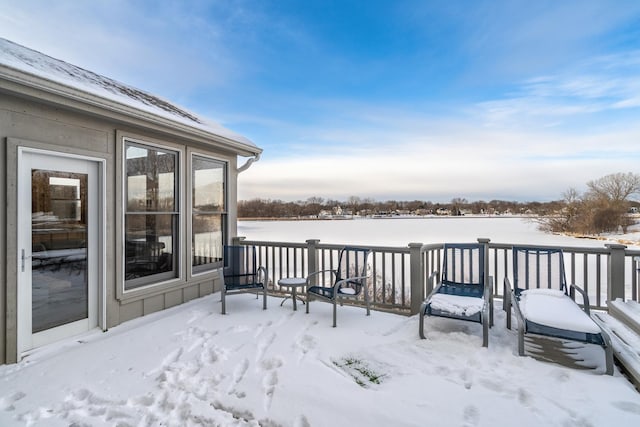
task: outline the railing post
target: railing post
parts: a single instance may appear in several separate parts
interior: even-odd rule
[[[478,243],[479,243],[483,245],[484,272],[484,283],[488,283],[489,273],[489,245],[490,239],[488,238],[479,238],[477,239]],[[493,293],[493,288],[492,291]]]
[[[317,247],[320,241],[319,239],[310,239],[306,241],[307,245],[308,265],[308,274],[319,271],[319,256],[318,252]],[[317,285],[317,276],[313,276],[311,285]]]
[[[422,243],[409,243],[408,247],[410,248],[410,271],[411,293],[411,315],[417,314],[425,297],[424,292],[424,260],[422,254]]]
[[[607,302],[611,302],[618,298],[624,300],[625,296],[625,250],[627,246],[620,244],[604,244],[609,249],[608,266]]]
[[[237,236],[232,238],[232,244],[233,246],[237,246],[242,244],[241,242],[247,238],[243,236]]]

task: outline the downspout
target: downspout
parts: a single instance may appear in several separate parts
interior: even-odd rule
[[[248,169],[253,163],[258,161],[260,158],[260,153],[255,153],[253,157],[248,159],[245,164],[238,168],[237,167],[237,172],[238,174]]]

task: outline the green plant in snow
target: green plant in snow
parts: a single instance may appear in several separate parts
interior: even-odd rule
[[[366,389],[370,384],[380,385],[382,381],[382,379],[385,375],[377,372],[373,369],[363,360],[350,356],[348,357],[344,357],[338,360],[333,360],[332,362],[351,376],[357,384]]]

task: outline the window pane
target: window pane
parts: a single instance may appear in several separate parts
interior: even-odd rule
[[[212,265],[211,264],[222,262],[222,240],[223,236],[222,229],[222,216],[214,214],[194,214],[192,218],[193,236],[192,244],[193,248],[192,266]]]
[[[88,288],[89,278],[87,262],[87,189],[88,175],[82,174],[32,169],[32,332],[35,333],[86,318],[88,314]]]
[[[193,208],[194,212],[220,212],[224,211],[224,163],[213,160],[200,157],[194,155],[192,165],[192,186]]]
[[[126,153],[127,211],[174,212],[177,205],[176,201],[175,180],[177,169],[177,153],[165,151],[153,148],[127,144]]]
[[[131,289],[141,285],[150,283],[150,280],[142,281],[136,279],[149,276],[155,276],[153,280],[177,277],[176,271],[177,267],[175,249],[177,241],[177,214],[150,214],[146,215],[136,214],[128,214],[125,219],[125,276],[126,282],[125,289]]]

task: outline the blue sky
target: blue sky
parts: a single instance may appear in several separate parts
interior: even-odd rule
[[[27,0],[0,0],[0,36],[161,96],[248,137],[265,150],[261,160],[240,176],[239,197],[302,200],[315,196],[339,200],[354,196],[378,199],[449,201],[456,196],[474,200],[555,200],[570,187],[583,191],[587,181],[615,172],[640,172],[640,0],[529,1],[507,0],[390,1],[310,0],[221,1]]]

